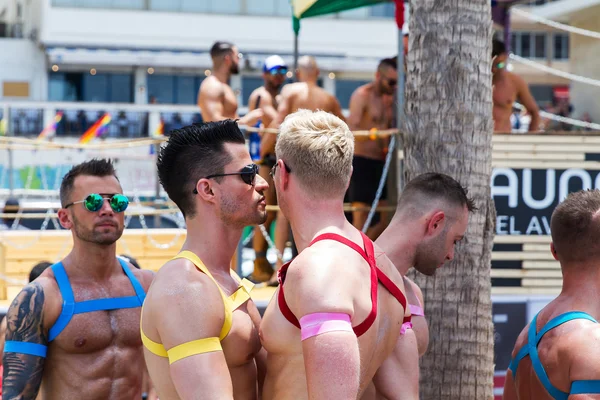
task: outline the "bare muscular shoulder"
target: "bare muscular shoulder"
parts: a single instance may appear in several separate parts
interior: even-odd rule
[[[197,282],[208,283],[216,287],[215,283],[211,280],[209,276],[200,271],[190,260],[183,258],[171,259],[166,263],[154,274],[148,295],[155,296],[165,291],[182,290],[186,282]],[[140,272],[147,272],[145,271],[137,271]]]
[[[353,96],[355,95],[363,100],[368,100],[371,95],[373,91],[373,83],[371,82],[366,84],[365,84],[357,88],[354,93]]]
[[[47,268],[34,282],[39,284],[39,288],[43,291],[44,301],[44,327],[49,330],[54,324],[58,318],[62,310],[62,304],[63,300],[54,273],[51,268]],[[30,287],[33,282],[25,287]]]
[[[569,360],[569,376],[570,382],[584,380],[600,380],[600,367],[598,360],[600,357],[600,324],[587,321],[581,320],[577,328],[568,333],[564,339],[559,342],[559,359],[564,359]]]
[[[216,77],[212,76],[208,76],[201,84],[200,89],[200,96],[205,97],[222,96],[224,92],[224,87],[223,83],[219,81]]]
[[[355,251],[344,245],[333,241],[321,241],[306,249],[296,257],[290,265],[286,277],[286,298],[292,311],[299,318],[305,314],[296,312],[301,309],[316,307],[310,312],[324,312],[320,308],[329,311],[333,309],[336,312],[345,313],[353,317],[354,313],[354,301],[352,293],[358,293],[352,289],[360,286],[361,279],[366,275],[359,272],[366,272],[366,266],[358,265],[362,259]],[[342,274],[345,279],[338,279]]]
[[[177,320],[178,317],[182,317],[181,309],[187,309],[188,316],[205,317],[209,315],[218,315],[215,326],[221,327],[224,316],[224,305],[218,287],[209,276],[198,270],[192,262],[186,259],[169,260],[156,274],[149,289],[143,311],[143,330],[148,335],[156,336],[156,332],[161,330],[159,325],[163,325],[167,320],[173,327],[180,326],[186,323],[185,319]],[[161,337],[161,341],[167,348],[168,339]],[[208,309],[207,307],[211,309],[208,314],[201,312]]]
[[[295,82],[286,85],[282,88],[281,92],[281,96],[285,98],[292,96],[301,92],[306,86],[307,85],[301,82]]]
[[[520,76],[512,72],[506,71],[508,72],[506,72],[512,84],[516,87],[521,87],[525,85],[526,86],[527,84],[525,80]]]
[[[377,263],[377,267],[383,272],[399,287],[402,292],[406,295],[406,287],[404,279],[407,278],[402,276],[396,267],[392,262],[387,256],[384,250],[377,243],[373,242],[376,261]]]
[[[213,76],[208,76],[202,83],[199,90],[198,103],[204,120],[208,122],[211,121],[215,121],[224,119],[224,109],[225,89],[225,85]]]
[[[59,316],[61,309],[61,299],[59,290],[51,270],[47,270],[38,278],[24,287],[14,299],[6,315],[7,326],[6,337],[6,342],[24,342],[43,347],[49,346],[49,330]],[[3,353],[3,362],[4,370],[2,386],[3,391],[2,395],[7,398],[34,399],[39,391],[44,370],[45,358],[37,355],[9,351]]]

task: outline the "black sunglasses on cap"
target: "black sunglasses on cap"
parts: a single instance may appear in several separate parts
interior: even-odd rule
[[[257,164],[249,164],[241,169],[240,171],[231,173],[216,174],[210,175],[205,177],[205,179],[209,179],[217,177],[239,175],[243,182],[251,186],[254,186],[255,179],[259,169]],[[194,188],[193,193],[198,194],[197,188]]]

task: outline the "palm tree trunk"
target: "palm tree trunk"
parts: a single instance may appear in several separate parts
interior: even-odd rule
[[[471,215],[466,237],[456,250],[455,260],[442,268],[435,277],[413,276],[424,292],[427,318],[429,322],[431,339],[428,352],[421,361],[421,398],[428,400],[451,399],[493,399],[493,335],[490,270],[495,210],[490,192],[492,121],[491,50],[492,28],[490,0],[411,0],[410,39],[407,69],[406,100],[406,121],[404,143],[406,181],[424,172],[441,172],[452,176],[468,188],[480,209]]]

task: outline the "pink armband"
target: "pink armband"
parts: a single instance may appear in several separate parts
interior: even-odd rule
[[[412,322],[404,322],[401,327],[400,334],[403,335],[410,329],[413,327]]]
[[[353,332],[349,314],[337,313],[314,313],[303,316],[299,321],[301,329],[301,340],[303,341],[311,337],[321,334],[334,331],[344,331]]]

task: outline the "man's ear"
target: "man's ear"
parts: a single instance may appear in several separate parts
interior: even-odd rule
[[[197,197],[198,195],[204,200],[209,202],[213,202],[215,197],[213,184],[214,184],[211,180],[202,178],[196,184]]]
[[[66,229],[69,230],[72,228],[73,224],[71,217],[68,210],[64,208],[62,208],[58,210],[58,219],[61,226]]]
[[[438,210],[433,213],[430,217],[428,221],[427,228],[427,232],[426,232],[428,236],[435,236],[439,232],[444,229],[445,224],[447,221],[446,215],[445,215],[444,211]]]
[[[283,189],[287,189],[289,184],[290,173],[287,172],[284,161],[280,159],[278,159],[277,163],[279,164],[277,168],[279,169],[280,178],[281,184]]]
[[[550,245],[550,249],[554,259],[558,261],[558,256],[553,242],[551,242]]]

